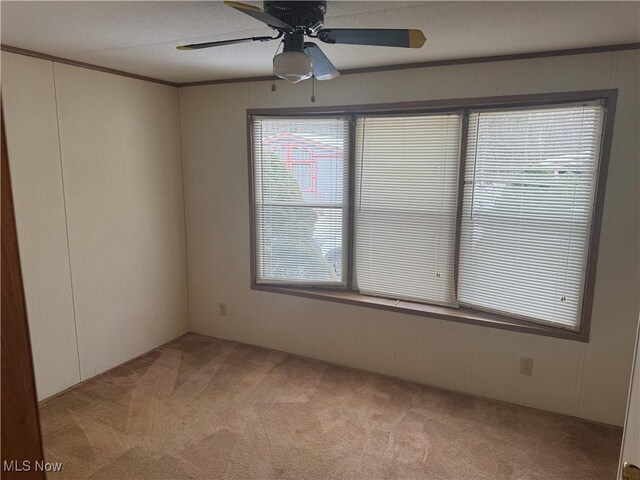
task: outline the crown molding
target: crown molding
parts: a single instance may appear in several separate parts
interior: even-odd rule
[[[107,73],[145,81],[174,87],[179,87],[177,83],[127,72],[78,61],[46,54],[34,51],[3,44],[0,45],[0,50],[13,53],[37,58],[55,62]]]
[[[458,65],[519,60],[598,53],[640,49],[640,43],[626,43],[609,45],[567,49],[500,55],[462,58],[370,67],[346,69],[341,71],[341,75],[368,73],[412,69]],[[187,87],[233,83],[267,81],[272,81],[274,76],[263,76],[245,77],[178,83],[100,66],[88,63],[55,56],[7,45],[1,43],[0,50],[93,70],[179,88]]]
[[[640,49],[640,43],[626,43],[610,45],[535,52],[488,56],[462,58],[391,65],[346,69],[340,71],[341,76],[345,75],[411,69],[446,66],[493,62],[508,61],[539,58],[619,51]],[[258,77],[246,77],[179,83],[177,87],[186,87],[232,83],[263,81],[271,81],[274,76],[260,76]]]

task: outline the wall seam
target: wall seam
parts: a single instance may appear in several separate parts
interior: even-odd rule
[[[182,123],[182,112],[179,89],[175,87],[178,104],[178,117],[179,129],[180,151],[180,163],[182,179],[182,189],[184,224],[185,252],[185,257],[187,300],[187,327],[189,332],[192,332],[191,311],[191,293],[189,285],[189,266],[188,245],[187,222],[186,184],[184,169],[183,134]]]
[[[393,376],[397,376],[397,359],[398,345],[397,340],[398,322],[398,318],[399,314],[396,312],[393,317],[394,323],[394,340],[393,349],[392,368]]]
[[[262,300],[261,293],[252,289],[251,288],[250,293],[252,301],[251,306],[251,319],[252,334],[255,338],[255,345],[264,346],[263,333],[263,317],[258,313],[261,311],[260,304]],[[248,108],[257,108],[257,94],[253,82],[246,82],[247,104]],[[251,172],[247,171],[247,176],[249,176]],[[247,150],[247,156],[251,153]],[[250,204],[248,208],[252,208]],[[253,268],[252,264],[249,268]]]
[[[579,417],[581,399],[582,389],[582,383],[584,374],[585,354],[585,349],[584,344],[581,349],[579,364],[579,372],[577,376],[575,396],[575,400],[574,415]]]
[[[59,114],[59,109],[57,93],[56,73],[55,62],[51,62],[52,68],[53,85],[56,116],[56,126],[58,141],[61,180],[66,238],[71,292],[72,309],[73,313],[76,348],[78,367],[79,381],[83,380],[82,374],[80,352],[79,338],[78,333],[76,307],[71,257],[71,252],[69,234],[68,218],[66,192],[64,174],[60,127]]]

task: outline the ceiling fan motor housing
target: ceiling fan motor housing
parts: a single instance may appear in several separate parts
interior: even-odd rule
[[[304,38],[303,34],[297,33],[291,34],[285,34],[283,41],[283,52],[293,51],[300,52],[304,52]]]
[[[264,1],[264,10],[270,15],[292,26],[296,33],[302,33],[306,35],[314,34],[324,26],[324,16],[326,12],[326,1]]]

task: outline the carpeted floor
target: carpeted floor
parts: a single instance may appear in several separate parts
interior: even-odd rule
[[[64,462],[63,472],[49,475],[50,479],[299,479],[376,479],[495,480],[614,479],[622,431],[618,428],[592,424],[573,418],[479,398],[432,389],[407,382],[263,349],[190,333],[172,343],[49,400],[40,410],[47,461]]]

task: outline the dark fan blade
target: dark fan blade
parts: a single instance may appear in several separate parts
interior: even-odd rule
[[[313,60],[313,72],[316,79],[321,80],[329,80],[338,77],[340,74],[317,44],[310,42],[304,42],[304,48],[307,54],[310,55]]]
[[[422,31],[413,29],[322,29],[317,34],[318,38],[325,43],[336,44],[347,44],[362,45],[385,46],[411,48],[418,48],[422,47],[426,40]]]
[[[175,47],[179,50],[193,50],[234,44],[241,43],[256,41],[264,42],[275,39],[273,37],[264,36],[266,37],[255,37],[236,39],[202,43],[181,46]]]
[[[231,1],[224,1],[225,5],[229,6],[258,20],[266,24],[271,27],[282,29],[289,31],[294,30],[291,26],[282,21],[277,18],[270,15],[260,8],[255,6]]]

